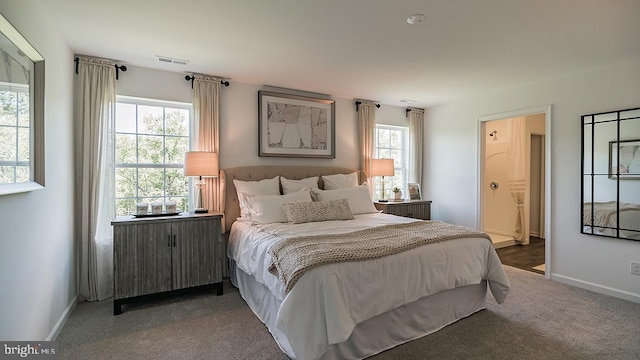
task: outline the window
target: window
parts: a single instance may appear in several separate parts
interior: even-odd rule
[[[177,209],[184,211],[188,210],[189,181],[183,174],[184,153],[190,150],[191,104],[138,99],[118,96],[116,107],[115,158],[115,205],[116,215],[125,215],[135,212],[135,202],[165,201],[174,200],[177,204]]]
[[[375,132],[375,158],[390,158],[394,159],[394,171],[395,175],[392,177],[388,176],[384,178],[385,184],[384,186],[386,198],[393,198],[393,188],[397,187],[401,189],[404,199],[408,193],[406,188],[408,179],[408,167],[409,151],[408,146],[409,142],[408,137],[408,127],[384,125],[377,124]],[[376,177],[373,179],[375,186],[375,195],[377,199],[382,199],[382,177]]]
[[[0,183],[5,184],[30,182],[30,131],[29,102],[29,86],[18,84],[0,83]]]

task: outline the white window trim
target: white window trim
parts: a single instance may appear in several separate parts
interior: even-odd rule
[[[193,107],[191,103],[155,99],[118,95],[116,97],[116,103],[129,104],[140,106],[150,106],[166,108],[171,108],[189,110],[189,150],[192,150],[194,146],[194,130],[195,126],[194,121]],[[164,163],[160,164],[145,164],[144,168],[183,168],[184,164],[169,164]],[[189,179],[187,202],[189,204],[193,198],[192,179]],[[139,198],[137,191],[135,196],[131,197],[115,197],[115,187],[113,201],[115,211],[116,207],[116,201],[119,199],[135,199]],[[114,162],[114,169],[123,168],[138,168],[138,165],[119,165]],[[137,124],[135,133],[118,132],[114,130],[114,136],[117,134],[127,134],[138,135]],[[136,164],[139,164],[138,159],[138,154],[136,154]],[[114,177],[113,181],[114,187],[117,185]],[[179,209],[183,211],[187,211],[187,209]],[[181,136],[172,136],[176,138]],[[163,134],[162,136],[167,136]]]
[[[30,178],[33,178],[33,170],[30,160],[25,161],[16,159],[17,160],[4,160],[0,159],[0,166],[14,167],[14,182],[2,183],[4,185],[10,185],[14,186],[11,192],[5,192],[7,193],[29,191],[40,188],[43,186],[33,186],[38,184],[30,184],[31,180],[24,182],[15,182],[15,172],[18,166],[29,166]],[[4,91],[27,94],[30,96],[28,84],[23,84],[0,82],[0,91],[4,92]],[[29,136],[29,142],[33,142],[33,132],[31,122],[28,127],[19,125],[16,118],[16,125],[0,125],[0,127],[12,128],[16,129],[16,136],[19,136],[17,129],[24,128],[29,128],[30,135]],[[16,140],[16,157],[18,156],[19,150],[19,142]],[[33,157],[33,152],[30,150],[30,159]],[[31,150],[33,148],[30,143],[30,148]],[[4,194],[4,192],[0,192],[0,194]]]
[[[402,198],[407,198],[408,193],[407,188],[409,165],[409,126],[403,126],[383,124],[376,124],[374,146],[376,153],[376,158],[380,147],[378,145],[378,129],[384,129],[398,131],[399,129],[402,133],[401,143],[402,142],[403,161],[404,165],[403,167],[397,167],[393,170],[403,170],[403,178],[401,181]],[[385,194],[388,199],[393,197],[392,192],[393,187],[389,189],[385,188]],[[374,179],[376,198],[378,195],[377,186],[380,179]]]

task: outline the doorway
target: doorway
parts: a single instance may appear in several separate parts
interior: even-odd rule
[[[479,118],[479,179],[478,224],[481,229],[489,234],[496,249],[501,249],[499,253],[519,253],[514,257],[527,264],[512,264],[533,272],[544,273],[549,279],[551,273],[548,265],[550,261],[550,168],[550,106],[538,108],[486,116]]]

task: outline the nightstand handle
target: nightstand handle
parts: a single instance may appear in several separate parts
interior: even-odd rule
[[[173,247],[176,247],[176,234],[174,234],[173,237]]]

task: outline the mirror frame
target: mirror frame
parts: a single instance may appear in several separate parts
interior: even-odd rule
[[[635,181],[640,181],[640,177],[630,174],[632,176],[620,176],[619,166],[615,166],[617,172],[613,173],[613,159],[619,159],[619,147],[613,145],[628,142],[635,142],[639,140],[629,140],[621,135],[620,122],[625,121],[640,121],[640,107],[634,108],[581,115],[581,205],[581,225],[580,232],[584,234],[635,241],[640,241],[640,237],[632,237],[622,236],[621,232],[639,233],[637,229],[629,229],[620,227],[621,200],[621,179]],[[616,186],[615,213],[617,219],[615,226],[594,226],[594,216],[595,204],[599,202],[594,200],[596,188],[594,188],[596,175],[615,182]],[[595,124],[616,123],[616,138],[607,140],[608,159],[606,172],[598,174],[595,170],[595,149],[596,131]],[[590,177],[590,201],[585,203],[585,183],[587,177]],[[592,146],[586,149],[585,142],[585,130],[585,126],[591,126],[591,135],[588,141]],[[585,222],[585,204],[590,204],[591,222]],[[590,171],[586,171],[585,167],[586,155],[590,158]],[[603,228],[610,233],[602,233]],[[602,119],[596,121],[597,116]],[[597,232],[595,228],[602,229]],[[590,231],[585,229],[590,226]],[[615,232],[613,236],[610,231]]]
[[[20,183],[0,184],[0,195],[11,194],[43,189],[45,185],[45,137],[44,133],[45,129],[44,113],[45,101],[45,62],[44,58],[20,33],[1,13],[0,16],[0,32],[28,57],[34,63],[34,68],[32,76],[33,80],[30,84],[30,167],[30,181]]]

